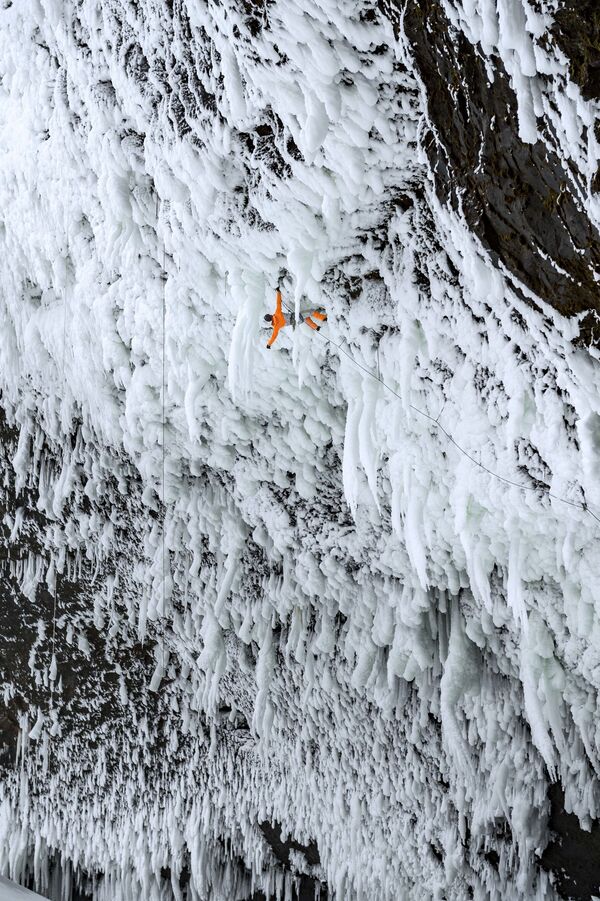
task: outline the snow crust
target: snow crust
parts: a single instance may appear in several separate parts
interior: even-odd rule
[[[0,901],[28,901],[33,901],[42,899],[42,896],[36,894],[14,883],[7,879],[0,877]]]
[[[560,778],[569,808],[585,823],[599,815],[599,525],[600,375],[595,352],[576,347],[577,326],[536,300],[534,308],[491,263],[460,219],[438,205],[420,142],[427,109],[403,39],[370,1],[274,0],[252,15],[240,3],[175,4],[42,0],[3,7],[0,31],[0,374],[3,404],[20,437],[12,464],[17,484],[35,491],[45,522],[41,552],[6,564],[26,597],[91,567],[88,609],[62,612],[54,651],[43,622],[29,658],[33,679],[52,690],[53,703],[22,715],[18,767],[0,786],[0,870],[15,878],[30,870],[43,893],[52,857],[59,854],[69,878],[88,873],[96,899],[243,899],[254,887],[286,900],[299,871],[317,877],[337,899],[550,899],[555,889],[538,864],[546,836],[548,780]],[[455,23],[487,54],[500,53],[518,95],[522,138],[535,139],[537,116],[553,122],[561,151],[589,175],[598,162],[591,110],[568,81],[564,62],[541,54],[536,37],[550,22],[516,0],[474,3],[446,3]],[[89,658],[97,634],[120,685],[121,718],[73,731],[62,727],[59,675],[73,648]],[[286,329],[269,352],[261,316],[271,309],[279,268],[287,268],[282,292],[292,308],[326,308],[329,319],[321,334]],[[278,869],[257,825],[267,819],[300,842],[317,841],[321,864]],[[156,720],[128,683],[117,649],[153,648],[146,693],[158,696]],[[592,219],[599,213],[589,191],[580,196]],[[17,542],[19,520],[8,523]]]

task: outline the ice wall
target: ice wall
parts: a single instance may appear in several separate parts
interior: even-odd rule
[[[598,575],[600,395],[597,351],[576,346],[577,327],[498,271],[458,215],[439,206],[422,145],[428,107],[402,31],[372,2],[144,3],[9,3],[0,11],[1,391],[14,448],[5,460],[5,492],[25,493],[39,514],[23,539],[23,501],[5,516],[6,547],[29,546],[23,558],[3,562],[6,577],[39,613],[25,677],[6,676],[5,703],[20,706],[17,764],[1,783],[0,869],[16,879],[32,872],[42,893],[55,855],[98,899],[245,899],[256,888],[285,899],[302,874],[339,899],[553,898],[554,890],[538,859],[547,840],[547,781],[561,779],[568,804],[585,822],[598,816]],[[531,28],[515,20],[514,48],[503,30],[486,31],[492,14],[454,3],[455,22],[488,53],[510,51],[510,77],[518,78]],[[282,267],[285,300],[293,307],[325,307],[329,318],[321,333],[287,329],[269,352],[263,323]],[[317,844],[319,863],[294,850],[289,870],[279,866],[258,825],[276,821],[298,844]]]

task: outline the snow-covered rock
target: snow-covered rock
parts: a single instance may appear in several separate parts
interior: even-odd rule
[[[566,805],[587,826],[598,817],[600,645],[596,587],[600,577],[600,368],[587,305],[597,278],[597,101],[582,94],[552,33],[552,5],[503,0],[377,3],[366,0],[222,0],[203,4],[76,0],[8,3],[0,11],[0,387],[2,394],[2,497],[3,777],[0,787],[0,871],[69,898],[74,885],[98,901],[246,899],[256,890],[281,899],[323,887],[336,899],[552,899],[557,889],[540,861],[548,840],[549,783],[561,781]],[[491,144],[465,145],[463,164],[435,103],[435,35],[488,73],[480,87],[507,109],[505,122],[485,121]],[[544,186],[565,176],[546,207],[533,188],[521,208],[524,230],[505,239],[498,223],[519,192],[495,194],[496,139],[509,141],[524,172],[534,159]],[[265,322],[281,270],[287,310],[327,309],[322,331],[286,328],[268,352]],[[450,90],[479,96],[463,73]],[[454,123],[475,119],[458,101]],[[433,9],[439,31],[424,27]]]

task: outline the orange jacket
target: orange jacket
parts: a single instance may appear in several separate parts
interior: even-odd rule
[[[271,347],[275,341],[281,328],[285,327],[287,323],[286,319],[282,311],[282,297],[279,288],[276,293],[276,310],[273,315],[272,322],[273,331],[269,340],[266,346]]]

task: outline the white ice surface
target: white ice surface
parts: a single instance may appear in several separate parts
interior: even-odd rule
[[[131,735],[111,735],[90,750],[75,737],[52,742],[61,725],[44,710],[31,710],[21,724],[21,771],[1,786],[0,868],[18,877],[31,858],[40,877],[53,850],[104,878],[95,891],[98,901],[171,899],[160,869],[190,870],[193,899],[244,897],[236,871],[213,850],[224,835],[258,886],[284,897],[290,882],[276,873],[255,825],[275,819],[299,841],[317,840],[324,878],[334,899],[461,899],[552,899],[554,890],[537,862],[546,831],[548,771],[561,777],[569,807],[583,819],[599,816],[600,525],[580,504],[600,512],[600,374],[596,355],[572,344],[578,328],[536,299],[537,311],[516,293],[456,216],[438,207],[420,141],[426,110],[418,83],[403,65],[408,50],[370,2],[280,0],[265,6],[265,26],[253,37],[239,3],[195,4],[171,16],[168,4],[41,1],[12,5],[0,12],[0,378],[4,404],[21,437],[13,463],[19,483],[39,486],[39,508],[49,519],[43,554],[9,564],[24,593],[89,559],[96,570],[90,619],[113,655],[115,647],[150,641],[155,659],[147,681],[175,723],[169,742],[146,776],[145,743],[155,726],[121,686],[122,706],[132,714]],[[501,51],[519,94],[523,138],[535,135],[535,43],[524,5],[481,2],[481,28],[470,3],[454,4],[458,25],[487,52]],[[282,265],[286,301],[328,309],[327,335],[352,357],[306,330],[286,330],[270,352],[262,325]],[[143,505],[131,527],[140,541],[136,557],[114,564],[116,520],[102,506],[113,473],[123,496],[132,491],[128,459],[141,479]],[[589,109],[574,96],[557,140],[589,172],[598,149],[592,138],[583,156],[573,142]],[[241,711],[252,728],[245,742],[221,740],[213,723],[223,702]],[[52,666],[41,631],[30,658],[33,679],[49,686]],[[59,625],[64,656],[70,643],[88,652],[86,630]],[[92,510],[69,520],[69,502],[84,492]],[[54,470],[43,455],[43,436],[61,463]],[[47,765],[59,753],[60,779]],[[80,442],[64,443],[80,422]],[[497,869],[484,856],[490,848],[498,853]]]
[[[30,891],[15,883],[5,878],[0,876],[0,901],[28,901],[35,901],[36,898],[39,901],[43,901],[42,896]]]

